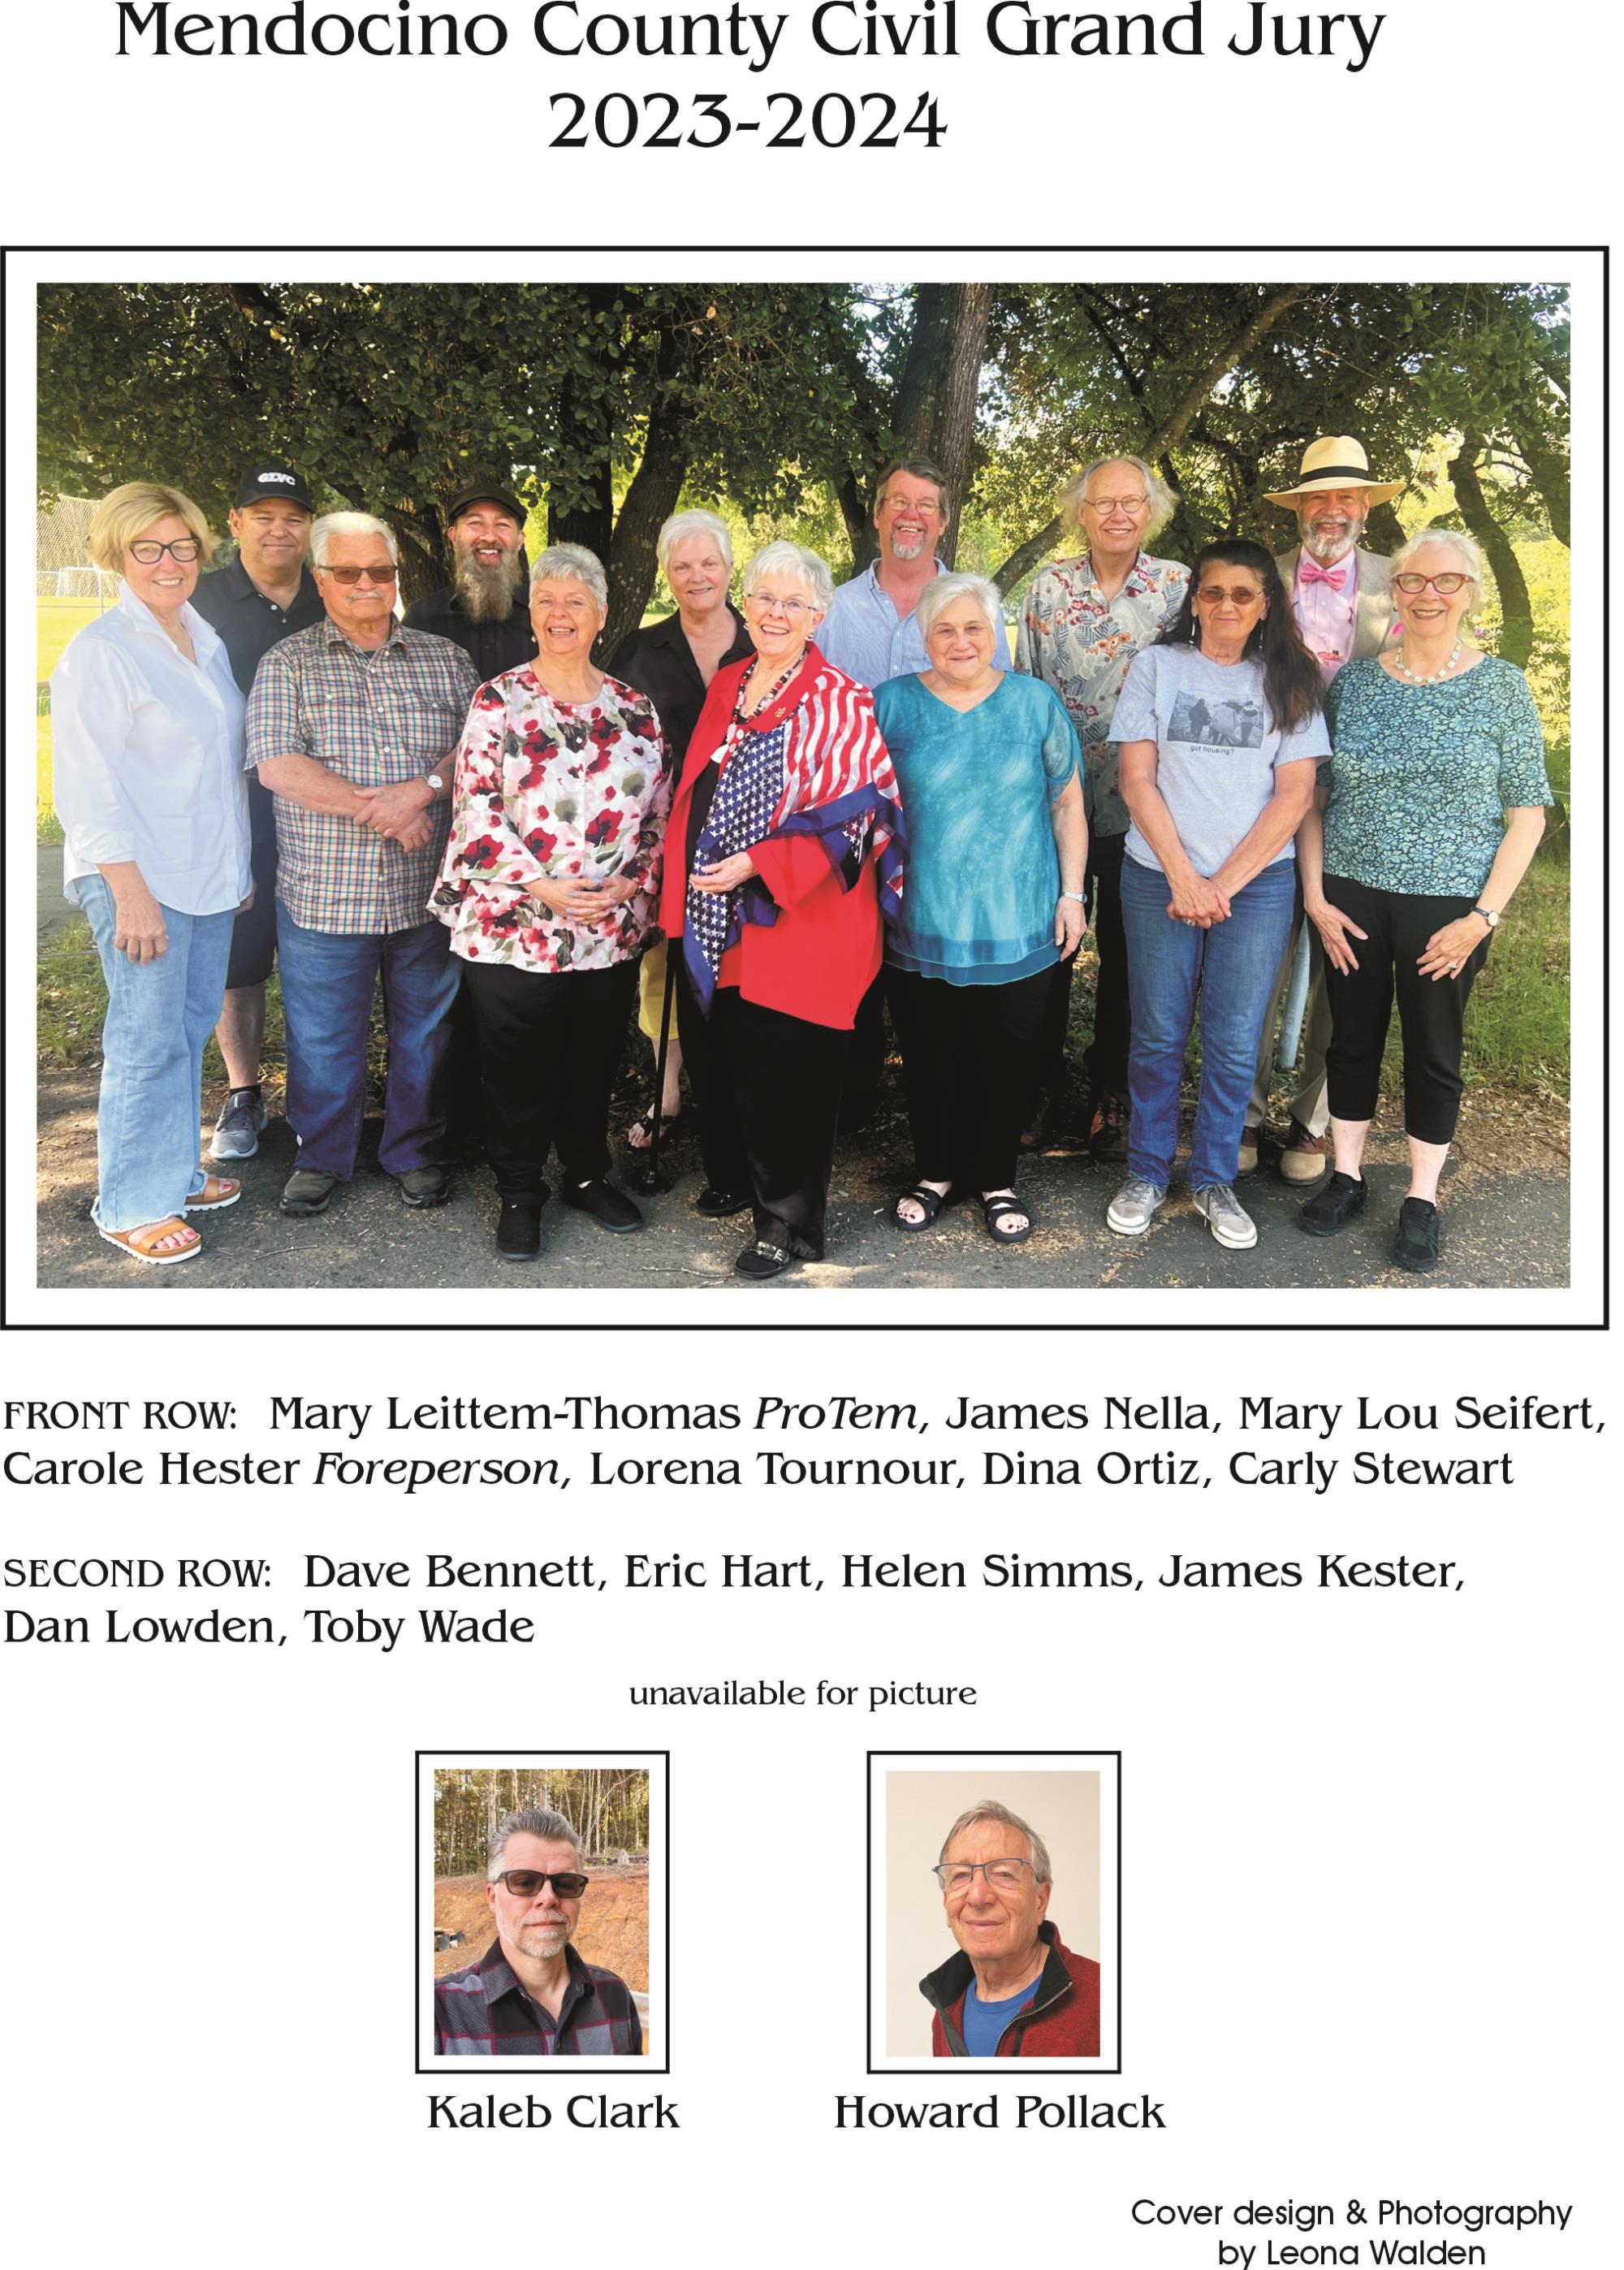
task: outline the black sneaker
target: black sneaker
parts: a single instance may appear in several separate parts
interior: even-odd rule
[[[693,1203],[693,1212],[707,1219],[718,1220],[730,1217],[749,1209],[755,1202],[750,1192],[731,1192],[707,1184],[698,1194]]]
[[[600,1177],[579,1185],[561,1187],[560,1194],[566,1205],[589,1214],[601,1228],[617,1234],[628,1234],[641,1229],[645,1226],[643,1214],[634,1203]]]
[[[1439,1261],[1440,1217],[1438,1207],[1431,1202],[1408,1196],[1401,1207],[1393,1254],[1394,1265],[1416,1274],[1432,1271]]]
[[[540,1220],[543,1199],[538,1195],[502,1198],[495,1240],[498,1257],[511,1262],[530,1262],[538,1257],[540,1247]]]
[[[1334,1171],[1324,1187],[1299,1208],[1299,1225],[1306,1233],[1321,1238],[1339,1235],[1366,1205],[1368,1188],[1363,1177],[1356,1178]]]

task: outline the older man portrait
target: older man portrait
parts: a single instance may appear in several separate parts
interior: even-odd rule
[[[965,1810],[948,1830],[934,1872],[940,1886],[944,1918],[960,1952],[920,1982],[920,1991],[932,2007],[932,2054],[940,2057],[1092,2058],[1101,2054],[1101,1970],[1098,1963],[1065,1947],[1048,1915],[1053,1888],[1049,1855],[1042,1836],[1003,1803],[985,1799]]]
[[[491,1840],[485,1893],[497,1933],[481,1961],[435,1982],[434,2055],[448,2057],[636,2056],[642,2051],[641,2026],[633,1993],[616,1973],[585,1962],[572,1946],[590,1884],[578,1834],[565,1815],[531,1806],[504,1817]]]
[[[394,619],[397,553],[392,531],[369,515],[344,512],[319,517],[312,530],[312,559],[325,619],[276,645],[260,664],[248,711],[247,760],[275,797],[278,842],[278,938],[286,1022],[288,1119],[300,1142],[299,1167],[282,1191],[284,1213],[319,1215],[353,1172],[365,1110],[368,1029],[374,993],[382,982],[389,1042],[388,1081],[379,1162],[412,1208],[441,1204],[450,1187],[441,1154],[445,1128],[444,1060],[460,973],[443,926],[427,912],[449,826],[453,762],[478,680],[466,654],[449,640],[404,628]]]

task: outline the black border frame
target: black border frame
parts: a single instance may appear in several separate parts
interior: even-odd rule
[[[664,2034],[664,2063],[643,2058],[634,2060],[565,2060],[570,2071],[633,2082],[671,2073],[671,1912],[672,1823],[671,1751],[659,1747],[634,1745],[572,1752],[582,1759],[639,1755],[662,1760],[664,1770],[665,1848],[660,1862],[664,1886],[664,2007],[658,2014]],[[426,1761],[478,1758],[500,1762],[551,1758],[567,1744],[540,1750],[419,1748],[413,1752],[412,1865],[413,1875],[412,1987],[413,2063],[416,2074],[444,2082],[457,2078],[459,2068],[450,2064],[425,2066],[421,2061],[418,1975],[426,1892],[421,1873],[423,1766]],[[556,2059],[544,2059],[538,2065],[505,2059],[463,2061],[459,2071],[501,2093],[501,2080],[524,2074],[528,2081],[559,2072]],[[650,1851],[650,1875],[656,1858]]]
[[[1003,254],[1062,259],[1094,256],[1224,255],[1235,258],[1402,254],[1599,257],[1601,267],[1601,484],[1605,507],[1612,493],[1611,247],[1607,242],[1565,244],[1294,244],[933,245],[917,243],[854,245],[815,243],[773,248],[754,244],[569,244],[555,246],[440,244],[9,244],[0,247],[0,362],[8,344],[5,293],[11,258],[105,253],[296,259],[309,256],[356,257],[434,253],[483,257],[493,253],[586,256],[772,256],[781,251],[852,258],[959,256],[980,261]],[[820,1321],[795,1315],[769,1320],[771,1332],[955,1333],[1350,1332],[1605,1333],[1611,1328],[1612,1140],[1611,965],[1605,952],[1601,972],[1601,1304],[1598,1317],[1577,1321]],[[0,1202],[0,1333],[171,1332],[477,1333],[497,1327],[530,1332],[550,1329],[545,1318],[501,1317],[489,1323],[263,1321],[20,1321],[9,1313],[9,1228]],[[1611,818],[1611,555],[1604,537],[1601,561],[1601,825],[1604,842],[1601,908],[1604,938],[1611,937],[1611,881],[1606,853]],[[638,1330],[705,1333],[760,1331],[763,1321],[669,1321],[640,1315]],[[4,1069],[8,1026],[0,990],[0,1191],[9,1184],[11,1152]],[[0,858],[0,988],[4,989],[7,895],[4,858]],[[577,1322],[575,1331],[591,1333],[625,1331],[630,1317],[615,1322]],[[10,562],[0,536],[0,582],[10,598]],[[0,413],[0,449],[8,436]]]
[[[1026,2077],[1028,2085],[1053,2075],[1089,2077],[1120,2076],[1123,2070],[1123,1751],[1109,1747],[1012,1750],[1006,1749],[869,1749],[865,1754],[865,1879],[869,1897],[865,1911],[864,2008],[865,2070],[869,2076],[917,2083],[940,2072],[983,2082],[998,2078],[1005,2063]],[[924,2069],[874,2065],[874,1961],[872,1907],[875,1887],[875,1761],[913,1758],[929,1759],[957,1756],[1011,1762],[1018,1758],[1067,1761],[1114,1760],[1116,1770],[1116,1930],[1113,1962],[1116,2054],[1116,2064],[1068,2065],[1048,2059],[938,2060]]]

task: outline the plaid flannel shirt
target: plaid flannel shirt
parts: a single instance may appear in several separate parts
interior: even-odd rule
[[[620,2056],[641,2053],[641,2022],[631,1992],[614,1972],[585,1963],[573,1947],[565,1947],[568,1982],[557,2019],[526,1994],[506,1960],[499,1936],[478,1962],[436,1980],[434,2055],[450,2057]]]
[[[330,618],[275,645],[259,665],[247,711],[247,767],[290,753],[311,757],[361,790],[404,783],[441,767],[449,776],[478,679],[467,654],[450,641],[393,624],[386,645],[374,652],[359,648]],[[298,924],[333,934],[391,932],[421,924],[441,860],[450,821],[450,803],[442,799],[427,807],[433,832],[425,847],[411,852],[343,816],[311,812],[280,794],[275,798],[278,854],[277,895]]]

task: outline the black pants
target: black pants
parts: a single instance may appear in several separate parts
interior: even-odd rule
[[[1332,1035],[1326,1054],[1329,1109],[1335,1118],[1362,1123],[1375,1116],[1382,1061],[1396,994],[1402,1033],[1405,1134],[1427,1144],[1448,1144],[1455,1134],[1463,1082],[1460,1070],[1465,1007],[1476,976],[1487,958],[1488,938],[1474,949],[1456,976],[1433,980],[1416,966],[1432,933],[1471,911],[1475,897],[1397,894],[1326,873],[1324,885],[1326,898],[1368,935],[1351,942],[1360,967],[1349,975],[1325,966]]]
[[[1122,916],[1120,886],[1125,835],[1091,836],[1084,884],[1097,960],[1093,1036],[1082,1059],[1090,1094],[1126,1096],[1131,1032],[1127,951]],[[1064,1084],[1071,986],[1077,957],[1057,964],[1049,975],[1049,990],[1039,1051],[1038,1085],[1053,1094]]]
[[[676,990],[681,1044],[698,1110],[701,1146],[706,1181],[718,1191],[753,1196],[755,1235],[806,1258],[821,1259],[836,1121],[851,1035],[845,1030],[819,1025],[744,1000],[735,986],[716,990],[708,1017],[701,1011],[685,968],[679,971]]]
[[[638,976],[634,960],[602,969],[542,975],[503,963],[463,962],[463,985],[477,1020],[486,1110],[486,1148],[500,1194],[505,1197],[547,1196],[545,1170],[549,1151],[556,1144],[563,1176],[573,1184],[600,1178],[610,1165],[605,1131],[611,1089],[625,1041]]]
[[[886,973],[887,998],[902,1054],[916,1177],[980,1193],[1012,1188],[1020,1131],[1052,998],[1054,971],[1046,969],[1005,984],[959,985],[889,967]]]
[[[884,1080],[886,1042],[885,1022],[886,991],[883,969],[866,990],[856,1010],[853,1030],[849,1039],[838,1124],[842,1131],[861,1128],[878,1109]]]

